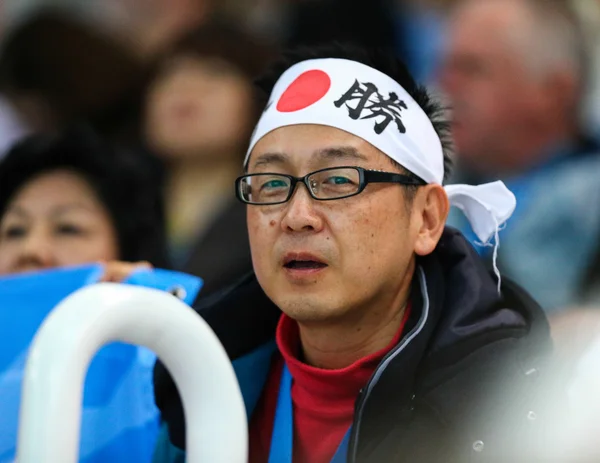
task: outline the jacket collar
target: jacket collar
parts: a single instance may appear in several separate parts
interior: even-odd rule
[[[531,351],[545,351],[549,346],[549,327],[540,306],[523,289],[503,278],[500,295],[493,273],[489,272],[473,248],[458,231],[447,227],[434,253],[419,260],[413,284],[411,317],[406,335],[394,350],[383,360],[357,401],[355,421],[350,447],[351,461],[356,461],[357,454],[368,455],[385,434],[381,428],[402,421],[402,417],[410,415],[414,401],[455,373],[452,367],[480,348],[505,338],[519,338],[531,345]]]

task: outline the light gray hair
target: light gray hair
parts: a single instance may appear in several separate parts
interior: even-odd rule
[[[527,64],[536,75],[544,75],[555,70],[567,68],[577,76],[580,82],[580,87],[585,87],[588,70],[587,71],[588,56],[586,42],[581,23],[571,3],[567,0],[521,0],[531,13],[532,27],[525,51]]]

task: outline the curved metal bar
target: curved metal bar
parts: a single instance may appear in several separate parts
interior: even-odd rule
[[[223,347],[208,325],[189,307],[170,294],[152,289],[108,283],[103,283],[84,288],[74,293],[58,305],[45,320],[34,338],[26,365],[21,406],[17,456],[17,463],[76,463],[78,459],[83,387],[86,371],[93,357],[103,345],[116,341],[145,346],[154,351],[170,371],[180,392],[186,416],[187,462],[246,463],[248,442],[246,413],[239,386],[232,366]]]

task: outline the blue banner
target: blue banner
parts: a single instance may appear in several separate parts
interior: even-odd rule
[[[154,404],[152,372],[156,356],[146,348],[120,343],[113,343],[101,349],[91,363],[85,382],[81,432],[80,463],[150,463],[159,427],[159,413]],[[57,304],[74,291],[98,281],[103,272],[101,264],[82,267],[47,271],[25,275],[0,278],[0,463],[9,463],[15,460],[19,410],[23,374],[29,346],[42,321]],[[202,286],[202,280],[189,275],[161,270],[144,270],[133,273],[125,283],[168,291],[173,291],[189,305],[193,302]]]

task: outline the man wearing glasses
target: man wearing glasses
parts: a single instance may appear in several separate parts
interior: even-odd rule
[[[250,463],[409,462],[528,461],[536,430],[541,426],[533,400],[539,365],[549,345],[548,327],[538,306],[517,286],[485,268],[460,232],[444,227],[450,204],[464,209],[481,241],[497,245],[497,231],[515,209],[514,196],[499,182],[477,186],[441,186],[449,170],[447,131],[439,107],[424,89],[417,86],[405,68],[391,58],[335,46],[286,56],[260,84],[270,97],[250,142],[243,175],[236,182],[236,196],[248,206],[248,224],[254,273],[197,308],[222,341],[235,366],[250,420]],[[179,396],[161,364],[156,368],[156,395],[165,423],[156,454],[155,462],[183,462],[185,445],[184,423]]]

